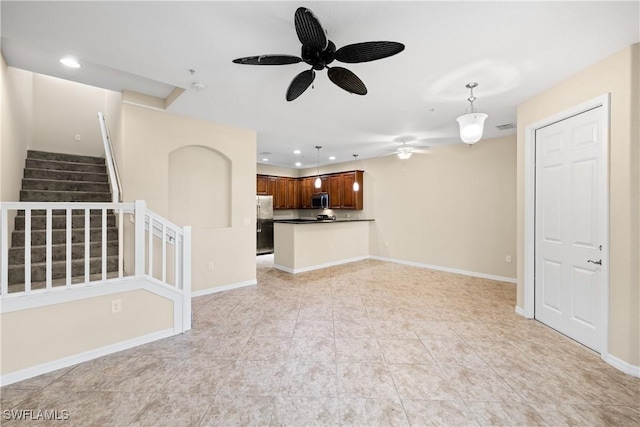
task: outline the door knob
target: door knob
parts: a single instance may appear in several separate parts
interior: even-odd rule
[[[586,262],[595,264],[599,265],[602,265],[602,260],[595,261],[593,260],[589,260]]]

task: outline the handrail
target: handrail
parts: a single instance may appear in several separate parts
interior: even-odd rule
[[[98,112],[98,116],[105,150],[105,157],[109,174],[109,180],[111,184],[112,192],[112,202],[117,203],[122,202],[122,191],[120,178],[111,141],[110,135],[105,117],[102,112]]]

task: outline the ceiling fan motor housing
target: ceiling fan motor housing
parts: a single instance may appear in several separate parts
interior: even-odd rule
[[[316,70],[320,70],[324,69],[327,65],[334,61],[335,57],[336,46],[332,41],[328,41],[327,47],[321,51],[313,47],[303,45],[301,49],[301,56],[303,61],[310,65]]]

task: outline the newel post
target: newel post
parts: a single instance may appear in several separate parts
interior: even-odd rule
[[[143,277],[145,274],[145,231],[146,209],[146,202],[143,200],[136,200],[134,204],[134,263],[135,269],[134,273],[135,277]]]

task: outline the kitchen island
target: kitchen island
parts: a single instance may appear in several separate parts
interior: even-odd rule
[[[369,229],[372,223],[373,219],[349,219],[325,220],[291,219],[292,220],[274,220],[274,268],[291,273],[299,273],[365,259],[369,257]]]

